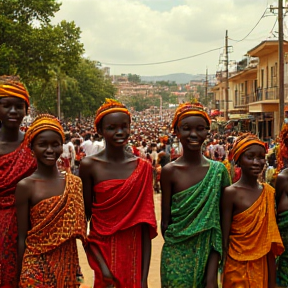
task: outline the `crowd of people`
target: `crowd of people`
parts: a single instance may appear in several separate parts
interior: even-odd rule
[[[161,116],[147,110],[143,112],[129,111],[124,104],[109,98],[97,111],[95,117],[62,121],[49,114],[38,115],[31,108],[29,118],[27,114],[30,103],[28,91],[16,76],[0,76],[0,82],[0,257],[0,287],[79,287],[80,283],[77,277],[81,274],[76,243],[76,238],[82,241],[90,265],[94,272],[94,287],[146,288],[151,254],[151,240],[157,236],[157,225],[154,208],[154,193],[161,193],[161,231],[164,241],[161,257],[161,287],[166,288],[178,287],[215,288],[221,283],[223,288],[239,287],[271,288],[288,286],[288,211],[287,191],[288,124],[284,124],[276,143],[267,144],[251,133],[233,132],[222,134],[210,130],[211,120],[201,103],[184,103],[179,105],[175,111],[164,110]],[[218,275],[220,270],[222,276],[219,282]],[[88,236],[87,229],[88,222],[90,227]]]

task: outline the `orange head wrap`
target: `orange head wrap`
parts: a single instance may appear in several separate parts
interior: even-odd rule
[[[26,102],[29,107],[30,104],[29,95],[23,84],[19,81],[19,77],[15,76],[1,76],[0,79],[0,98],[3,97],[17,97],[22,99]]]
[[[208,115],[205,111],[203,105],[199,103],[193,103],[187,102],[183,104],[181,104],[179,105],[175,112],[175,114],[172,123],[172,128],[174,129],[174,133],[176,131],[176,127],[179,121],[180,121],[184,118],[191,115],[196,116],[202,116],[206,121],[209,127],[211,123],[211,121]]]
[[[265,150],[266,152],[266,147],[265,143],[260,140],[256,135],[250,133],[246,133],[240,136],[239,136],[235,142],[231,151],[232,157],[234,159],[235,163],[239,160],[239,158],[249,147],[250,146],[256,144],[262,146]]]
[[[26,132],[25,137],[25,141],[28,145],[32,142],[36,135],[43,131],[50,130],[54,131],[60,134],[63,142],[64,144],[65,139],[63,127],[61,125],[58,119],[52,115],[48,114],[42,114],[37,116],[31,125]]]
[[[105,101],[105,103],[101,105],[99,109],[97,110],[96,115],[94,122],[94,126],[97,131],[97,126],[103,118],[105,115],[116,112],[122,112],[128,115],[131,122],[131,115],[125,105],[113,99],[110,99],[106,98]]]

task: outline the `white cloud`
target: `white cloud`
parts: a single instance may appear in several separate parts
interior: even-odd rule
[[[224,45],[225,30],[228,29],[230,39],[241,39],[252,29],[261,16],[265,8],[273,2],[265,0],[206,0],[199,1],[191,0],[174,0],[175,6],[171,0],[62,0],[62,5],[53,22],[59,22],[63,19],[75,21],[82,31],[82,39],[86,51],[85,53],[90,59],[112,63],[148,63],[175,59],[200,53]],[[152,66],[110,66],[113,74],[127,73],[131,72],[142,75],[157,75],[181,72],[190,73],[204,73],[207,66],[210,73],[215,73],[218,62],[220,50],[201,56],[182,61]],[[234,60],[240,60],[247,51],[255,46],[268,36],[275,20],[275,17],[265,17],[247,39],[258,39],[253,41],[247,40],[237,43],[229,41],[229,45],[234,45],[234,51],[229,57]],[[167,9],[163,9],[165,1],[167,1]]]

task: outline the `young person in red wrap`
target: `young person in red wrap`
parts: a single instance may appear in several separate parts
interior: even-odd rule
[[[151,164],[146,160],[136,157],[125,151],[125,147],[128,141],[131,118],[130,113],[124,105],[112,99],[106,99],[106,103],[101,106],[96,113],[95,124],[98,133],[104,137],[106,144],[106,148],[97,154],[86,157],[81,161],[79,174],[82,179],[86,217],[91,220],[90,229],[86,251],[89,262],[95,274],[94,287],[100,288],[104,287],[131,288],[148,287],[147,282],[151,252],[151,239],[157,236],[154,210],[152,181],[153,173]]]
[[[28,92],[20,81],[18,77],[12,76],[1,76],[0,79],[0,144],[0,287],[13,288],[17,286],[16,272],[17,260],[17,227],[15,201],[15,189],[18,182],[22,179],[32,174],[36,167],[36,160],[32,157],[30,149],[23,143],[24,133],[19,130],[20,125],[24,116],[25,116],[30,103]]]

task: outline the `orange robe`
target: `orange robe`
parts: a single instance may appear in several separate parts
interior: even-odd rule
[[[142,256],[142,224],[147,223],[150,228],[150,239],[156,237],[156,222],[154,210],[152,179],[152,165],[147,161],[139,158],[137,166],[129,178],[122,180],[117,179],[104,181],[94,186],[95,200],[92,205],[92,214],[90,235],[88,237],[89,246],[94,245],[98,246],[105,260],[108,267],[120,284],[119,288],[137,288],[141,287]],[[87,256],[91,267],[94,271],[95,275],[94,287],[99,288],[105,287],[101,271],[99,266],[87,248]]]
[[[275,256],[282,255],[284,248],[276,222],[275,213],[275,190],[269,184],[263,184],[263,190],[259,198],[246,210],[234,216],[232,222],[230,231],[229,248],[224,270],[223,288],[243,287],[264,288],[268,288],[268,278],[267,255],[271,250]]]
[[[36,169],[37,164],[35,159],[31,154],[31,150],[22,143],[16,150],[8,154],[0,155],[0,287],[12,288],[17,286],[17,268],[17,226],[15,200],[15,189],[18,182],[26,177],[30,176]]]
[[[32,229],[28,232],[26,240],[26,247],[22,264],[22,268],[19,287],[24,288],[32,287],[47,288],[68,288],[80,287],[76,280],[76,274],[79,263],[76,241],[76,237],[84,241],[86,236],[86,224],[83,199],[82,190],[82,184],[80,178],[71,174],[66,174],[66,186],[63,195],[51,197],[40,202],[31,208],[30,215],[31,225]]]

